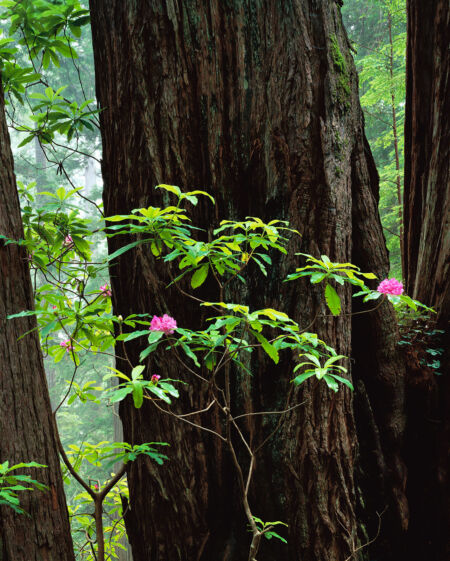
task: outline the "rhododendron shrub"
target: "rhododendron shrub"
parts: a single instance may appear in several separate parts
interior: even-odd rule
[[[63,206],[71,195],[60,191],[61,205],[39,210],[39,223],[46,236],[37,235],[33,228],[33,215],[24,217],[25,240],[18,242],[25,245],[32,270],[45,273],[50,265],[59,271],[53,282],[35,288],[36,309],[23,311],[10,317],[36,314],[44,350],[56,360],[74,361],[74,372],[66,396],[68,406],[75,400],[112,404],[129,398],[138,409],[146,402],[163,414],[170,415],[219,437],[229,448],[237,473],[243,469],[234,448],[234,437],[239,436],[253,453],[252,445],[243,434],[237,435],[233,415],[249,414],[238,409],[225,389],[232,371],[248,376],[248,356],[254,352],[264,352],[276,365],[283,354],[291,368],[292,382],[297,385],[314,379],[334,392],[353,390],[348,357],[339,354],[316,334],[305,329],[281,310],[271,308],[251,309],[243,302],[225,302],[223,287],[230,283],[245,283],[249,262],[253,263],[262,276],[266,275],[274,254],[286,255],[291,239],[299,235],[286,221],[274,219],[266,223],[256,217],[241,221],[222,220],[206,243],[199,234],[199,230],[190,221],[184,204],[196,205],[199,197],[214,198],[202,191],[182,192],[177,186],[159,185],[176,199],[176,204],[164,208],[152,207],[136,209],[131,214],[107,217],[106,236],[126,235],[132,241],[108,256],[110,263],[122,254],[140,245],[146,245],[155,258],[179,270],[171,284],[187,279],[191,288],[182,291],[202,306],[211,309],[211,315],[201,330],[191,330],[187,325],[178,325],[172,311],[153,309],[124,317],[112,314],[111,301],[112,292],[104,276],[107,262],[99,265],[91,260],[89,222]],[[366,282],[377,284],[376,276],[350,263],[333,262],[327,255],[315,256],[299,253],[298,267],[280,282],[295,282],[302,277],[323,288],[323,307],[319,315],[351,314],[341,299],[343,285],[351,285],[354,297],[362,297],[364,302],[380,299],[376,307],[387,299],[395,305],[416,309],[421,305],[404,294],[402,284],[395,279],[383,279],[374,290]],[[125,463],[111,480],[94,484],[83,482],[85,501],[98,503],[120,486],[126,463],[143,453],[161,465],[166,457],[157,448],[165,443],[149,443],[132,447],[129,443],[101,443],[97,445],[83,443],[83,448],[72,447],[83,461],[108,457]],[[78,366],[86,354],[115,355],[117,368],[104,365],[110,370],[103,380],[116,379],[114,385],[101,388],[92,381],[80,386],[76,378]],[[213,399],[199,411],[176,414],[169,407],[194,379],[208,385],[207,395]],[[266,523],[253,514],[247,494],[252,478],[252,472],[241,497],[252,534],[252,544],[258,543]],[[173,353],[183,372],[183,381],[172,378],[173,373],[165,371],[164,353]],[[218,408],[218,416],[222,415],[223,434],[217,432],[217,425],[209,426],[202,416],[214,403]],[[195,291],[208,280],[217,287],[217,301],[205,301]],[[126,344],[133,339],[142,339],[138,363],[131,363]],[[158,375],[149,368],[149,357],[158,350]],[[69,454],[63,458],[70,473],[75,473]],[[284,415],[289,409],[286,395],[286,408],[272,414]],[[232,362],[236,368],[230,370],[227,365]],[[205,370],[214,382],[204,377]],[[285,540],[274,532],[272,537]]]

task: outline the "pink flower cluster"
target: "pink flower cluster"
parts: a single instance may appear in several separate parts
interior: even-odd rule
[[[103,284],[105,285],[100,286],[101,295],[104,297],[111,297],[112,293],[107,284]]]
[[[71,236],[69,235],[67,235],[64,240],[63,245],[64,246],[69,248],[73,246],[73,240]]]
[[[159,380],[161,377],[160,375],[154,374],[153,374],[151,378],[151,382],[155,383],[156,384]]]
[[[401,295],[403,292],[403,284],[394,278],[390,279],[385,279],[378,285],[377,291],[381,293],[393,295]]]
[[[70,340],[67,340],[60,343],[60,346],[65,348],[66,352],[70,352],[73,351],[74,347],[72,345]]]
[[[165,335],[173,334],[177,327],[177,323],[175,319],[166,314],[161,317],[153,316],[149,330],[154,331],[162,331]]]

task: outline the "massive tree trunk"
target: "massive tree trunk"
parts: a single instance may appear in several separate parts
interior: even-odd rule
[[[370,315],[326,317],[321,292],[302,283],[281,285],[281,280],[299,263],[294,251],[328,255],[335,261],[350,261],[383,277],[388,269],[388,259],[377,210],[378,177],[364,137],[355,70],[336,2],[311,0],[263,1],[186,0],[174,1],[90,0],[98,98],[101,108],[105,213],[122,214],[134,208],[162,203],[153,187],[160,182],[210,191],[218,200],[215,212],[202,203],[193,215],[209,231],[222,218],[241,219],[248,215],[287,220],[301,233],[282,262],[278,260],[266,280],[253,270],[246,288],[233,287],[226,296],[257,308],[270,306],[284,310],[304,327],[319,313],[311,328],[341,353],[354,357],[352,377],[358,389],[356,398],[344,388],[334,395],[322,384],[309,383],[293,393],[292,403],[306,402],[286,416],[279,432],[260,452],[250,499],[258,517],[288,522],[288,547],[266,540],[257,558],[261,560],[343,561],[376,531],[378,513],[388,506],[377,547],[389,560],[394,534],[408,525],[404,495],[405,476],[399,453],[403,425],[403,372],[396,348],[396,332],[392,309],[385,303]],[[120,409],[127,441],[136,442],[162,440],[171,442],[170,462],[162,468],[140,459],[129,468],[131,508],[127,523],[135,560],[246,560],[249,540],[233,468],[226,450],[212,437],[159,413],[148,404],[136,411],[127,400]],[[146,247],[123,255],[111,269],[115,313],[172,313],[180,326],[198,327],[208,315],[181,299],[174,288],[166,289],[168,275]],[[292,364],[284,363],[276,368],[259,356],[252,359],[253,377],[234,387],[237,404],[251,411],[281,410],[290,387]],[[274,427],[274,417],[251,417],[243,427],[253,444],[261,443]],[[181,411],[195,409],[206,396],[194,383],[175,406]],[[165,356],[156,370],[175,378],[185,375]],[[133,342],[127,346],[128,357],[137,364],[140,345]],[[341,290],[347,315],[352,308],[349,290]],[[125,242],[114,237],[109,246],[112,252]],[[214,413],[201,419],[215,423]],[[217,299],[208,286],[207,297]]]
[[[6,320],[7,315],[34,308],[34,304],[27,255],[24,249],[15,244],[3,245],[0,239],[0,462],[10,461],[10,465],[22,462],[33,461],[49,466],[45,468],[26,470],[33,478],[47,485],[49,489],[45,492],[36,491],[20,493],[21,505],[30,516],[15,514],[11,508],[4,506],[0,507],[0,560],[5,561],[74,561],[73,547],[60,467],[54,433],[51,409],[38,335],[35,330],[19,340],[22,335],[36,327],[35,317]],[[0,88],[0,233],[8,238],[16,240],[24,239],[8,133],[4,113],[3,92]]]
[[[435,327],[446,331],[442,337],[434,335],[412,355],[413,359],[421,351],[424,359],[432,355],[423,355],[423,347],[446,349],[446,354],[440,358],[442,377],[437,377],[431,369],[410,360],[408,400],[408,458],[409,476],[408,493],[411,503],[411,522],[408,558],[438,560],[450,557],[450,543],[448,531],[450,523],[450,490],[448,480],[450,437],[450,384],[448,374],[450,370],[450,332],[449,328],[450,308],[450,102],[450,54],[448,43],[450,32],[450,10],[447,0],[431,0],[427,2],[408,0],[407,82],[405,134],[405,190],[404,194],[406,282],[408,291],[414,297],[435,309],[437,313],[428,324],[419,326],[429,334]]]
[[[406,227],[405,238],[406,279],[408,293],[425,303],[435,306],[441,316],[448,319],[450,312],[449,254],[450,174],[449,149],[450,139],[450,98],[449,93],[450,71],[450,56],[448,46],[450,23],[450,10],[446,0],[432,0],[426,3],[410,0],[408,4],[407,87],[405,139],[405,223]],[[426,35],[433,37],[433,41],[426,41]]]

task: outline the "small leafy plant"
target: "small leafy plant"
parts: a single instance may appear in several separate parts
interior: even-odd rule
[[[20,505],[19,493],[26,491],[30,491],[34,490],[45,491],[48,487],[34,479],[30,475],[24,474],[12,473],[17,470],[25,468],[45,468],[47,466],[34,462],[29,462],[16,464],[10,467],[8,461],[0,464],[0,505],[7,505],[19,514],[28,514]]]
[[[287,544],[287,540],[279,534],[272,529],[278,526],[289,527],[286,523],[280,521],[268,522],[264,522],[259,518],[253,515],[253,519],[255,522],[259,532],[267,539],[270,540],[273,538],[275,538],[286,544]]]

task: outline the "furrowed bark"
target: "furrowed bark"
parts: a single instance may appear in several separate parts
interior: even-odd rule
[[[342,561],[357,549],[365,535],[358,522],[360,496],[372,492],[374,507],[396,506],[392,518],[400,528],[405,522],[403,469],[397,451],[404,422],[394,408],[403,406],[402,368],[397,359],[392,311],[386,304],[369,320],[360,320],[370,338],[351,337],[351,316],[327,317],[322,290],[303,283],[280,283],[299,263],[295,251],[329,255],[333,261],[350,261],[381,274],[388,270],[387,255],[377,210],[378,178],[365,143],[356,76],[337,4],[308,0],[293,0],[281,2],[197,0],[136,2],[129,0],[90,0],[98,98],[102,111],[104,198],[106,214],[125,213],[136,207],[162,204],[163,198],[152,188],[159,183],[176,184],[186,190],[200,187],[217,197],[216,209],[202,201],[192,214],[210,232],[220,219],[259,216],[263,219],[287,219],[302,235],[294,237],[287,258],[276,258],[267,279],[251,269],[247,286],[231,285],[226,300],[243,302],[252,308],[279,307],[305,327],[317,316],[312,329],[344,355],[357,355],[355,379],[363,381],[364,394],[381,406],[358,432],[369,440],[360,449],[370,455],[377,437],[379,445],[376,489],[366,480],[359,489],[359,451],[352,393],[342,388],[336,396],[316,380],[292,392],[291,403],[306,402],[286,415],[278,432],[258,454],[249,498],[254,513],[264,520],[282,520],[289,524],[288,547],[262,538],[258,560]],[[162,439],[171,442],[171,460],[161,470],[146,459],[135,461],[128,471],[132,507],[127,520],[135,560],[247,560],[250,539],[230,456],[220,440],[163,415],[148,405],[136,411],[127,400],[120,408],[126,440],[135,443]],[[170,277],[145,246],[121,256],[111,270],[115,313],[171,313],[181,326],[199,327],[209,314],[185,301],[174,288],[165,289]],[[256,352],[251,360],[252,378],[233,377],[232,398],[237,411],[283,410],[291,384],[293,362],[285,361],[276,367]],[[259,446],[275,427],[278,418],[253,416],[241,424],[252,446]],[[193,383],[174,407],[179,413],[204,406],[208,397]],[[149,371],[177,378],[187,376],[166,354],[152,361]],[[346,313],[351,311],[350,291],[338,287]],[[141,348],[131,341],[126,352],[136,364]],[[222,429],[215,410],[200,419]],[[216,299],[212,284],[201,290],[204,298]],[[113,252],[126,241],[112,238],[108,248]],[[376,519],[375,511],[364,515]]]
[[[409,356],[408,375],[408,418],[406,454],[409,470],[408,494],[411,504],[411,524],[405,555],[412,560],[425,558],[436,561],[450,557],[448,529],[450,522],[449,454],[450,446],[450,386],[448,373],[450,369],[450,264],[450,152],[450,52],[448,46],[450,31],[450,10],[446,0],[431,0],[425,3],[415,0],[408,0],[407,5],[408,14],[407,63],[407,91],[405,121],[405,184],[404,201],[405,235],[404,241],[406,286],[410,295],[436,310],[436,314],[431,314],[429,321],[419,326],[425,334],[437,328],[446,331],[443,335],[432,335],[426,344],[427,350],[444,349],[444,355],[437,357],[441,363],[439,370],[443,375],[439,376],[424,365],[432,355],[427,354],[421,364],[413,348]]]

